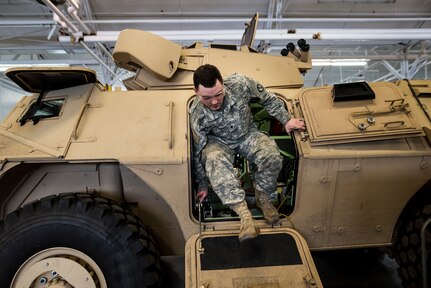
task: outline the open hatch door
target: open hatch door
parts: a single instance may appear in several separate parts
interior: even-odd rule
[[[23,97],[20,101],[4,120],[0,130],[0,136],[11,141],[21,144],[23,156],[28,157],[32,155],[38,156],[40,152],[57,157],[64,157],[71,141],[75,139],[78,124],[87,106],[87,102],[95,85],[99,84],[95,71],[84,68],[58,67],[34,67],[32,68],[13,68],[7,70],[6,75],[25,91],[32,92],[32,96]]]
[[[5,74],[9,78],[24,90],[33,93],[45,93],[48,91],[63,89],[91,83],[98,83],[95,71],[86,68],[66,67],[37,67],[31,68],[25,67],[27,68],[12,68],[7,70]]]
[[[259,13],[256,13],[253,17],[250,22],[246,23],[245,22],[246,28],[242,37],[240,46],[246,46],[250,48],[251,48],[255,38],[258,21],[259,17]]]
[[[303,237],[294,230],[289,228],[269,228],[261,229],[261,233],[257,238],[249,240],[243,243],[238,242],[238,231],[215,231],[203,232],[202,237],[198,234],[193,236],[187,241],[185,265],[186,275],[186,287],[192,288],[230,287],[234,288],[249,287],[279,288],[286,287],[323,287],[307,245]]]
[[[402,138],[410,136],[423,136],[424,134],[420,126],[415,123],[414,118],[411,114],[409,104],[396,86],[390,83],[381,82],[364,84],[356,83],[341,84],[341,95],[334,95],[338,91],[331,86],[305,89],[299,97],[299,103],[306,122],[310,145],[323,145],[364,141]]]
[[[47,67],[43,68],[38,67],[34,68],[13,68],[7,70],[6,75],[8,77],[24,90],[33,93],[38,93],[37,99],[22,117],[19,121],[20,125],[24,125],[28,121],[33,121],[34,125],[38,123],[40,119],[44,119],[57,116],[60,114],[61,106],[63,101],[56,99],[54,100],[42,101],[50,91],[58,90],[98,82],[95,71],[85,68],[63,67]]]

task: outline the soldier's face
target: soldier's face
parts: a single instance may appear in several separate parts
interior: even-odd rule
[[[215,85],[214,86],[209,88],[201,85],[200,84],[197,90],[195,88],[195,92],[198,97],[203,104],[210,109],[215,111],[220,109],[223,103],[224,97],[224,88],[222,82],[221,84],[219,80],[217,80]]]

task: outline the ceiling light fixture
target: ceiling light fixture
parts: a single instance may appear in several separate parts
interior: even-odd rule
[[[318,0],[317,4],[321,4],[340,3],[354,3],[373,4],[393,4],[397,1],[395,0]]]
[[[312,65],[315,66],[366,66],[368,61],[370,61],[367,59],[312,59]]]
[[[256,32],[255,40],[292,40],[302,38],[308,40],[345,40],[354,41],[385,40],[430,40],[431,29],[338,29],[315,29],[296,29],[295,33],[291,33],[285,29],[258,29]],[[240,41],[243,34],[243,30],[171,30],[167,31],[147,31],[173,41]],[[99,31],[94,35],[84,35],[83,42],[116,42],[121,31]],[[72,42],[77,41],[69,36],[58,36],[59,42]]]

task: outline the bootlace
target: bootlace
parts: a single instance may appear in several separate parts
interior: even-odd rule
[[[272,204],[269,197],[261,194],[259,196],[259,203],[261,206],[265,206],[265,208],[272,208]]]
[[[242,224],[244,225],[246,223],[250,222],[252,217],[251,213],[248,209],[245,203],[239,203],[234,209],[235,211],[238,215]]]
[[[250,213],[246,210],[245,209],[241,209],[240,216],[241,223],[246,223],[250,221],[251,219],[251,213]]]

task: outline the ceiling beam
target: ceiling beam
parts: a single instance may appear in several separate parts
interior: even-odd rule
[[[308,40],[339,40],[360,41],[362,42],[372,40],[428,40],[431,38],[431,29],[296,29],[294,32],[283,29],[257,29],[255,40],[296,40],[302,38]],[[172,30],[168,31],[148,31],[172,41],[214,41],[231,40],[240,41],[243,34],[243,30]],[[83,35],[83,42],[116,42],[120,31],[100,31],[95,35]],[[71,42],[70,36],[58,36],[59,42]]]
[[[305,18],[260,18],[259,23],[270,23],[274,22],[287,23],[368,23],[391,22],[423,22],[421,21],[429,22],[431,21],[431,17],[399,17],[389,18],[385,17],[371,18],[364,18],[366,17],[358,18],[345,17],[328,18],[309,17]],[[83,23],[88,24],[182,24],[199,23],[197,24],[206,23],[244,23],[250,20],[249,18],[222,18],[218,17],[216,18],[192,18],[166,19],[104,19],[82,20]],[[56,23],[50,19],[40,20],[2,19],[0,26],[10,26],[8,27],[36,25],[34,26],[52,25]]]

